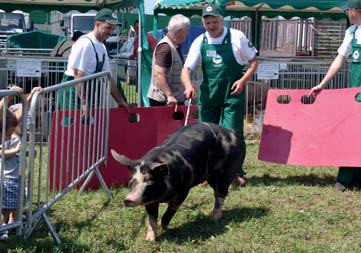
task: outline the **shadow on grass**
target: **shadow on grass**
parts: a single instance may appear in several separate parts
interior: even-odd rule
[[[279,177],[273,177],[268,175],[264,175],[260,177],[255,177],[255,176],[247,178],[247,185],[251,186],[264,185],[268,186],[271,185],[283,186],[290,185],[295,185],[314,186],[318,186],[322,187],[327,186],[333,186],[333,183],[334,185],[336,178],[336,174],[333,178],[333,176],[326,176],[320,177],[316,175],[308,175],[292,176],[288,176],[283,178]]]
[[[9,252],[9,250],[15,250],[14,252],[18,252],[14,249],[19,249],[19,252],[63,252],[63,253],[72,252],[87,252],[91,250],[90,245],[79,244],[75,243],[72,239],[65,238],[59,235],[62,245],[61,246],[57,245],[54,239],[49,236],[49,231],[47,227],[42,220],[37,226],[36,229],[31,236],[27,239],[13,235],[12,235],[5,241],[0,241],[0,252]],[[24,251],[22,249],[27,249]]]
[[[89,228],[93,226],[93,222],[97,217],[98,213],[102,210],[108,207],[110,201],[106,201],[96,214],[90,216],[85,220],[72,224],[66,220],[59,220],[55,222],[51,218],[54,211],[53,209],[49,209],[46,214],[50,220],[51,223],[60,239],[62,244],[58,245],[50,234],[50,230],[42,218],[29,238],[25,239],[16,235],[10,236],[8,240],[4,241],[4,245],[0,240],[0,252],[8,252],[8,250],[17,248],[20,249],[36,249],[36,252],[61,252],[65,253],[70,252],[88,252],[92,250],[91,246],[84,244],[76,243],[73,237],[69,237],[64,235],[63,231],[69,230],[76,227],[80,234],[81,230]],[[121,244],[114,242],[110,242],[114,245],[116,245],[117,249],[121,250],[125,249],[124,245],[119,245]]]
[[[231,222],[236,224],[252,218],[257,218],[268,215],[268,210],[264,208],[235,208],[237,209],[227,210],[223,211],[223,215],[220,221],[216,223],[210,221],[210,217],[205,215],[198,215],[194,221],[190,222],[174,228],[170,228],[158,234],[159,235],[158,239],[160,242],[164,240],[173,241],[180,244],[186,242],[192,241],[193,242],[206,240],[214,236],[220,235],[226,231],[230,227],[228,226]]]

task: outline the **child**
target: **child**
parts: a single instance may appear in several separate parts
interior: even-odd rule
[[[0,102],[0,141],[0,173],[3,169],[3,189],[2,210],[2,214],[1,216],[3,225],[11,223],[15,221],[19,198],[20,176],[20,165],[19,156],[21,144],[21,128],[22,106],[16,105],[9,107],[6,112],[6,123],[4,146],[2,140],[3,115],[4,97]],[[27,102],[29,103],[35,91],[41,91],[42,87],[35,87],[31,92],[27,98]],[[22,88],[13,85],[10,90],[16,90],[19,95],[23,94]],[[7,230],[0,235],[0,240],[8,239]],[[1,158],[2,160],[2,153],[4,153],[5,160],[4,163],[4,168],[2,168]]]

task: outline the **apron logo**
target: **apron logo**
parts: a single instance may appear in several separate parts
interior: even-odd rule
[[[357,51],[356,49],[352,55],[352,57],[354,60],[358,60],[360,56],[358,49]]]
[[[223,61],[223,58],[219,55],[217,54],[215,57],[214,56],[212,60],[213,62],[217,67],[217,65],[221,65]]]
[[[254,48],[254,46],[251,41],[249,41],[248,46],[250,48]]]

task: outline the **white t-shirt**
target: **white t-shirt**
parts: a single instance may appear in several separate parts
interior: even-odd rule
[[[338,50],[338,54],[339,54],[345,57],[350,57],[352,53],[352,46],[353,32],[355,32],[355,37],[357,40],[357,44],[361,44],[361,28],[360,26],[352,25],[346,30],[344,39]],[[356,32],[355,30],[356,28]]]
[[[72,47],[71,52],[69,56],[67,68],[65,74],[69,76],[74,76],[74,69],[77,69],[85,73],[85,75],[89,75],[94,73],[96,68],[96,55],[93,47],[89,39],[90,38],[94,45],[95,49],[97,52],[99,61],[102,61],[104,53],[105,55],[103,68],[102,71],[111,71],[109,60],[106,48],[104,44],[96,39],[95,35],[91,32],[82,36],[76,41]]]
[[[257,52],[255,48],[249,41],[247,37],[241,31],[237,30],[231,28],[230,31],[233,53],[237,62],[241,65],[248,64],[248,62],[254,58]],[[198,64],[201,59],[201,44],[203,40],[204,34],[200,34],[192,43],[184,65],[192,70],[196,68]],[[211,38],[208,32],[204,33],[206,34],[208,44],[222,44],[223,41],[229,29],[225,27],[223,33],[220,37],[216,38]]]
[[[19,173],[20,163],[19,154],[17,154],[4,159],[4,176],[7,178],[15,178],[13,179],[19,178]],[[20,142],[20,138],[21,137],[14,133],[11,135],[11,139],[4,142],[5,146],[4,150],[5,149],[11,149],[16,147]],[[1,174],[2,166],[2,162],[0,157],[0,172]],[[2,145],[0,143],[0,149],[2,149]]]

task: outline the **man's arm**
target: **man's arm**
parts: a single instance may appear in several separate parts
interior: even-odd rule
[[[83,104],[84,103],[85,104],[86,99],[86,95],[84,91],[82,93],[83,83],[78,83],[77,86],[77,94],[81,100]],[[78,79],[85,76],[85,73],[78,69],[74,69],[74,79]]]
[[[191,78],[191,74],[192,70],[189,68],[185,66],[184,66],[181,73],[181,80],[185,88],[184,95],[187,99],[189,99],[195,96],[195,93],[194,88],[192,84]]]
[[[334,60],[329,68],[327,73],[320,83],[312,88],[310,92],[309,91],[309,95],[315,96],[319,94],[321,91],[331,80],[341,68],[346,59],[347,58],[339,54]]]
[[[175,105],[177,104],[177,100],[173,95],[171,89],[170,89],[166,74],[167,68],[165,67],[160,66],[156,64],[155,63],[153,71],[154,79],[156,83],[160,90],[162,90],[166,97],[167,101],[167,103],[171,105]]]
[[[240,79],[233,83],[232,87],[231,88],[232,92],[229,94],[233,95],[240,94],[243,90],[248,81],[252,78],[253,74],[256,72],[258,65],[258,61],[256,57],[256,56],[251,60],[249,61],[249,65],[246,71],[242,77]]]
[[[118,104],[119,107],[121,107],[125,108],[126,111],[129,112],[129,107],[127,103],[121,94],[116,85],[116,84],[115,80],[111,77],[110,78],[110,90],[111,94]]]

